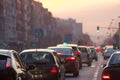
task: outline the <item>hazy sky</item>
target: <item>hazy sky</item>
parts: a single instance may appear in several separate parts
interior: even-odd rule
[[[108,28],[111,22],[113,18],[114,19],[113,23],[117,23],[118,21],[118,16],[120,16],[120,0],[36,0],[39,1],[43,3],[43,7],[48,8],[49,11],[52,12],[53,16],[56,17],[62,18],[64,19],[71,18],[76,19],[77,22],[82,22],[83,24],[83,32],[86,33],[93,35],[100,34],[102,35],[105,34],[105,36],[108,30],[107,30],[107,26]],[[96,33],[96,27],[98,26],[102,27],[106,27],[106,28],[101,28],[100,27],[101,31],[100,33]],[[112,24],[112,26],[117,27],[117,24]],[[120,22],[120,19],[119,20]]]

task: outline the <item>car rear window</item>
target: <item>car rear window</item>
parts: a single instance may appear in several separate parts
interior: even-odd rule
[[[0,55],[0,70],[4,70],[5,68],[6,63],[7,59],[7,57],[5,56]]]
[[[24,53],[23,53],[20,55],[22,59],[25,63],[33,63],[37,62],[41,63],[39,62],[43,63],[43,62],[48,64],[51,63],[55,63],[54,60],[53,56],[51,56],[53,55],[48,52],[26,52]]]
[[[87,49],[85,48],[80,48],[78,49],[82,52],[87,52]]]
[[[72,50],[73,49],[63,48],[50,48],[58,52],[59,52],[63,53],[60,55],[73,55]]]
[[[107,52],[113,52],[116,51],[112,48],[109,48],[108,47]]]
[[[111,58],[109,62],[109,65],[114,64],[118,64],[119,63],[120,65],[120,54],[114,54]]]
[[[91,51],[94,52],[95,52],[95,49],[94,48],[90,48]]]
[[[73,47],[72,45],[72,49],[75,51],[73,52],[78,51],[77,47]]]

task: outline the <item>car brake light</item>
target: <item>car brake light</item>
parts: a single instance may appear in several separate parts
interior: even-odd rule
[[[76,59],[74,55],[73,57],[68,57],[64,59],[68,60],[75,60]]]
[[[102,80],[110,80],[110,73],[108,69],[104,69],[102,75]]]
[[[10,62],[6,62],[6,68],[9,68],[10,66]]]
[[[61,52],[57,52],[57,55],[60,56],[63,54]]]
[[[80,55],[80,52],[76,51],[77,52],[73,52],[75,53],[73,54]]]
[[[52,73],[56,73],[57,71],[57,66],[55,65],[53,65],[51,70],[49,71]]]

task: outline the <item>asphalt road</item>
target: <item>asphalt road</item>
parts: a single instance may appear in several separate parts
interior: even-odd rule
[[[95,61],[93,60],[92,64],[89,68],[86,64],[83,64],[83,68],[78,72],[80,73],[78,77],[73,77],[72,74],[66,74],[67,78],[66,76],[66,80],[100,80],[101,74],[103,69],[102,65],[106,63],[106,61],[104,61],[102,56],[101,53],[97,53],[99,54],[98,57],[99,55],[98,61]]]

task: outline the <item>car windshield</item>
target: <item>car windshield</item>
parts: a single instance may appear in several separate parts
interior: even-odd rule
[[[47,52],[25,52],[27,53],[22,53],[21,56],[22,60],[26,63],[32,63],[36,62],[47,63],[54,63],[54,61],[52,55]]]

